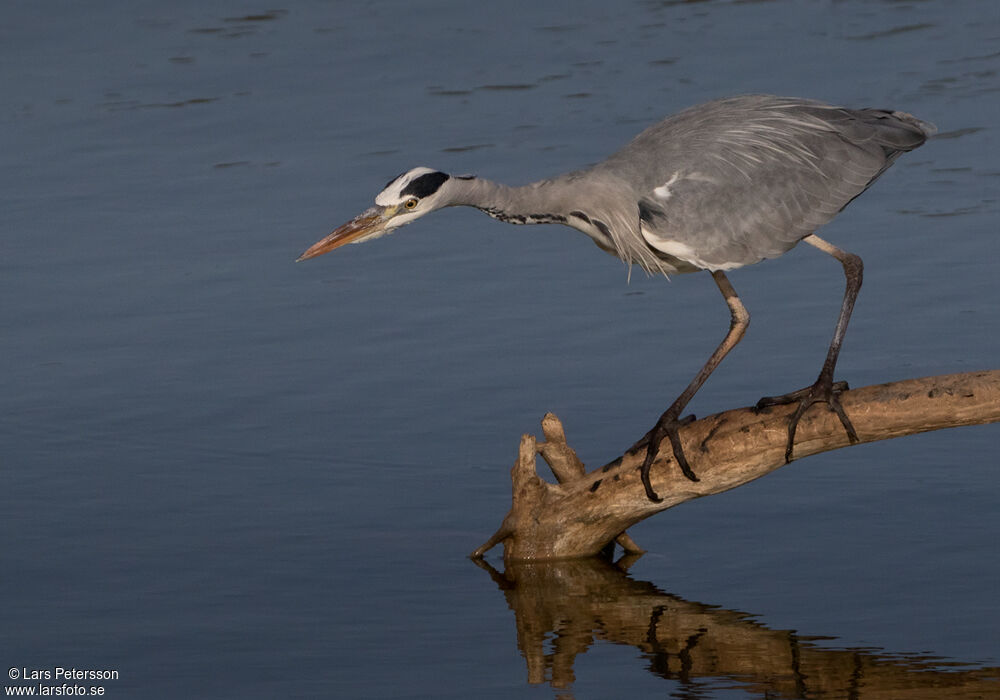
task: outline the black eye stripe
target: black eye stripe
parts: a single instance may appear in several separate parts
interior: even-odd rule
[[[430,196],[439,189],[442,184],[451,177],[447,174],[442,172],[431,172],[420,176],[411,181],[401,192],[402,196],[410,195],[419,198]]]

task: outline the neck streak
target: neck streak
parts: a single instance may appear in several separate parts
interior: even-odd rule
[[[553,181],[543,181],[520,187],[513,187],[478,178],[463,179],[454,178],[452,183],[454,192],[449,198],[449,205],[462,205],[475,207],[497,220],[513,224],[528,224],[567,223],[568,212],[564,211],[562,192]]]

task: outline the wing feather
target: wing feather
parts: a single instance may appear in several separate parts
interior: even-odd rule
[[[673,256],[688,250],[686,261],[702,269],[729,269],[780,255],[832,218],[877,179],[900,153],[920,146],[934,128],[906,114],[874,110],[850,110],[807,100],[759,96],[748,96],[713,102],[686,110],[644,131],[626,147],[593,169],[633,185],[637,201],[656,214],[641,219],[640,234],[653,249]]]

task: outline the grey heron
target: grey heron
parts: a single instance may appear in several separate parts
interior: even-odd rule
[[[650,484],[649,471],[663,439],[669,439],[677,464],[687,478],[697,482],[678,439],[678,428],[693,417],[680,418],[684,408],[748,328],[749,316],[725,273],[730,270],[780,256],[802,240],[840,261],[846,278],[845,293],[826,358],[814,385],[780,396],[761,398],[756,407],[798,403],[788,422],[785,461],[792,459],[796,428],[804,412],[815,403],[825,403],[839,418],[852,444],[859,438],[839,399],[847,383],[834,381],[835,364],[862,280],[862,260],[817,236],[814,232],[865,190],[903,153],[921,146],[936,127],[904,112],[878,109],[849,109],[807,99],[748,94],[709,102],[686,109],[644,130],[622,149],[592,167],[520,187],[510,187],[473,176],[455,176],[427,167],[414,168],[392,179],[376,197],[374,205],[306,250],[298,260],[313,258],[345,244],[373,240],[438,209],[458,205],[474,207],[503,222],[515,224],[563,224],[583,232],[605,251],[654,275],[709,271],[730,309],[730,330],[692,381],[631,450],[647,449],[640,476],[648,499],[661,501]]]

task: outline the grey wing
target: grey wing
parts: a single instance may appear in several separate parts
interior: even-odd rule
[[[711,103],[687,111],[644,132],[607,163],[637,186],[641,235],[652,248],[705,269],[731,269],[780,255],[828,221],[873,182],[900,153],[917,148],[934,128],[908,115],[877,110],[847,110],[809,101],[759,96],[753,96]]]

